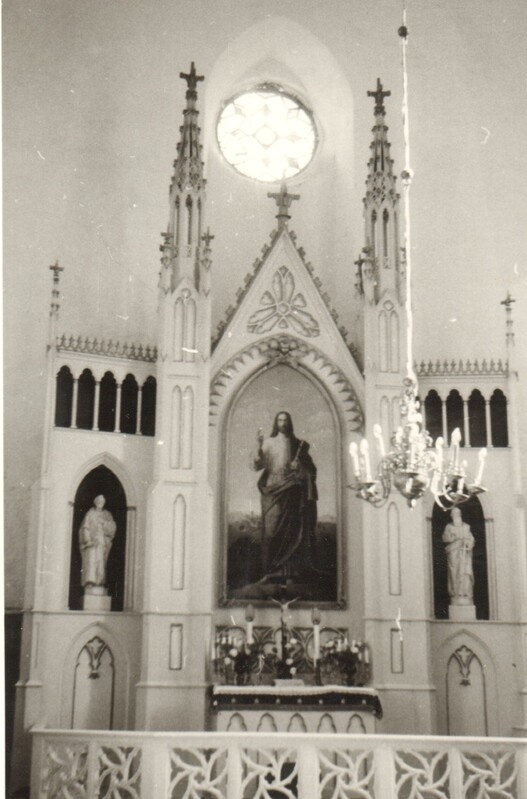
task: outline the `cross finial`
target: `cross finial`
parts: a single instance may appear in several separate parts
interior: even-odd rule
[[[210,249],[210,245],[211,241],[215,238],[213,234],[210,233],[210,228],[207,228],[207,231],[202,235],[202,239],[205,243],[206,249]]]
[[[509,348],[514,345],[514,330],[512,314],[512,305],[515,301],[512,297],[509,290],[505,299],[500,302],[506,309],[506,343]]]
[[[59,282],[60,272],[62,272],[64,268],[60,266],[59,265],[58,260],[56,260],[55,264],[49,266],[49,269],[54,272],[53,280],[54,284]]]
[[[189,73],[180,72],[180,78],[184,79],[187,83],[187,97],[192,96],[196,97],[196,91],[197,83],[204,80],[204,76],[197,75],[195,65],[196,64],[192,61]]]
[[[52,295],[50,309],[50,318],[58,318],[58,313],[60,305],[59,301],[60,297],[59,284],[60,274],[64,268],[59,266],[58,260],[53,264],[48,267],[53,273]]]
[[[375,98],[375,114],[385,114],[384,101],[385,97],[391,96],[391,91],[384,91],[380,78],[377,78],[377,85],[375,90],[367,92],[367,96]]]
[[[507,311],[508,311],[512,310],[511,306],[516,300],[512,298],[512,297],[509,290],[507,294],[506,298],[499,303],[505,306]]]
[[[275,193],[269,192],[267,196],[275,200],[278,208],[278,213],[276,217],[279,223],[279,228],[283,228],[287,225],[287,221],[291,218],[288,211],[293,201],[300,199],[300,194],[289,194],[284,180],[281,185],[280,192]]]

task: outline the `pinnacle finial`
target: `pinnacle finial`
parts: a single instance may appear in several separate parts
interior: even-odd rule
[[[512,311],[511,306],[516,300],[512,298],[512,297],[509,290],[507,294],[506,298],[499,303],[503,305],[506,307],[507,312],[508,312]]]
[[[367,92],[367,96],[375,98],[375,106],[374,111],[376,115],[382,114],[383,116],[385,113],[384,102],[384,98],[391,96],[391,91],[384,91],[383,86],[379,78],[377,78],[377,85],[375,90]]]
[[[211,234],[210,229],[211,228],[207,228],[206,232],[201,236],[202,240],[206,243],[205,244],[206,249],[210,249],[210,245],[211,241],[215,238],[213,234]]]
[[[277,218],[279,223],[279,229],[286,227],[288,221],[291,217],[288,211],[293,201],[301,199],[299,194],[289,194],[287,190],[285,179],[281,185],[280,192],[269,192],[267,196],[275,200],[278,210]]]
[[[507,345],[514,345],[514,329],[512,315],[512,304],[516,301],[512,297],[509,290],[505,299],[500,302],[505,308],[506,312],[506,341]]]
[[[60,306],[59,302],[60,294],[59,288],[60,274],[64,268],[60,266],[58,260],[53,264],[48,267],[53,273],[52,296],[50,308],[50,316],[57,316]]]
[[[196,64],[192,61],[189,73],[180,72],[180,77],[186,81],[187,85],[187,90],[186,95],[188,100],[188,98],[196,99],[197,95],[196,89],[197,87],[197,83],[204,80],[204,75],[197,75],[195,65]]]

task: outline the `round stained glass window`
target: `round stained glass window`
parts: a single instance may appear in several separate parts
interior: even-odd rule
[[[317,141],[316,131],[312,115],[296,98],[285,93],[277,87],[267,86],[242,93],[228,102],[221,113],[217,124],[217,138],[223,156],[240,174],[265,182],[276,182],[293,177],[305,168],[312,160]]]

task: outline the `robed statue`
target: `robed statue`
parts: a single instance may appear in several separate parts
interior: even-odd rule
[[[461,512],[457,507],[451,510],[451,521],[445,528],[442,539],[445,544],[448,566],[448,590],[451,604],[473,604],[473,593],[474,579],[472,558],[475,541],[468,524],[463,522]]]
[[[265,439],[260,429],[257,436],[257,448],[252,466],[256,470],[263,470],[258,482],[258,487],[261,497],[262,519],[262,563],[263,579],[271,575],[292,576],[298,577],[312,572],[315,553],[315,535],[317,523],[317,503],[316,468],[309,453],[309,444],[295,437],[290,413],[281,411],[276,415],[270,437]]]
[[[111,513],[104,508],[105,498],[102,494],[94,498],[94,505],[85,515],[81,523],[79,534],[79,542],[82,560],[81,585],[86,588],[106,586],[106,565],[116,530],[116,524]]]

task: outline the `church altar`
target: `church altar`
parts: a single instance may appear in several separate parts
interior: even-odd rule
[[[289,680],[283,680],[281,684],[256,686],[212,685],[210,698],[215,729],[219,731],[304,732],[351,733],[360,734],[376,732],[376,720],[382,718],[382,708],[378,693],[374,688],[351,687],[338,685],[315,686],[294,684]]]

